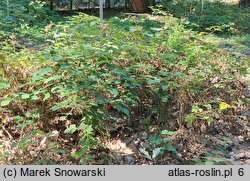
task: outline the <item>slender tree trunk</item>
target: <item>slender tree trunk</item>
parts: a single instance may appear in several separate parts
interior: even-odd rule
[[[7,16],[10,16],[10,9],[9,4],[9,0],[7,0],[6,4],[7,2]]]
[[[53,0],[50,0],[50,10],[53,10],[53,6],[54,2]]]
[[[128,0],[125,0],[125,9],[128,9]]]
[[[73,10],[73,0],[70,0],[70,12],[74,11]]]

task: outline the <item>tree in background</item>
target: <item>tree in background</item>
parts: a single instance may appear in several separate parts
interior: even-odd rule
[[[243,7],[250,7],[250,0],[240,0],[239,3],[240,6]]]
[[[132,11],[135,12],[145,12],[147,8],[148,3],[147,0],[129,0],[129,3]]]
[[[50,10],[53,10],[53,5],[54,1],[52,0],[50,0]]]
[[[70,0],[70,10],[72,13],[73,9],[73,0]]]

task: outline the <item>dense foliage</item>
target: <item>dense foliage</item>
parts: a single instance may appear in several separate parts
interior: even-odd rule
[[[220,34],[238,34],[242,32],[250,32],[250,24],[249,20],[250,16],[250,12],[249,8],[240,8],[237,3],[231,3],[231,4],[220,1],[210,2],[205,0],[203,9],[199,0],[172,0],[174,1],[167,0],[163,0],[163,7],[172,14],[178,17],[185,18],[189,21],[185,26],[194,30],[201,32],[210,32]]]
[[[206,43],[202,35],[185,28],[187,22],[174,17],[162,10],[155,10],[154,15],[134,16],[123,18],[113,17],[100,28],[104,38],[100,41],[99,22],[97,18],[84,14],[79,14],[59,23],[50,22],[45,26],[41,25],[38,31],[33,25],[41,20],[49,19],[41,9],[38,17],[31,20],[24,15],[19,18],[6,18],[1,10],[1,16],[6,22],[1,24],[2,27],[12,26],[18,30],[10,33],[4,27],[0,35],[1,40],[0,57],[0,96],[0,118],[3,128],[8,127],[2,131],[10,138],[9,142],[2,141],[0,151],[2,163],[29,163],[44,164],[69,163],[57,155],[66,153],[73,163],[93,163],[99,153],[105,152],[108,139],[121,128],[128,127],[141,127],[149,133],[153,125],[158,125],[160,134],[155,134],[147,137],[153,146],[152,155],[143,146],[139,152],[148,159],[153,160],[168,153],[173,153],[172,157],[176,156],[177,152],[182,152],[185,144],[177,146],[179,140],[186,140],[188,136],[204,133],[210,126],[222,121],[231,121],[236,112],[246,108],[249,97],[245,97],[243,91],[247,85],[242,78],[249,75],[249,60],[244,57],[234,57],[220,49],[216,49],[214,45]],[[226,160],[222,157],[216,159],[212,155],[207,155],[205,160],[215,164]],[[39,36],[29,36],[34,32],[38,32]],[[31,46],[19,46],[31,42]],[[197,163],[203,163],[204,160],[196,160]],[[174,135],[181,130],[176,137],[172,140]],[[24,37],[31,38],[24,41]],[[247,118],[242,116],[243,121]]]

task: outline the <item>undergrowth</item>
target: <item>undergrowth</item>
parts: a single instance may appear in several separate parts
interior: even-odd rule
[[[0,88],[1,115],[0,119],[3,129],[0,135],[6,135],[10,141],[1,140],[1,163],[24,164],[52,164],[67,163],[68,159],[74,163],[79,164],[93,163],[94,155],[105,150],[107,141],[121,117],[125,121],[125,125],[144,125],[145,130],[149,129],[149,124],[155,124],[161,127],[161,131],[167,135],[165,142],[155,144],[160,145],[171,142],[168,136],[179,130],[188,130],[192,133],[200,133],[218,121],[231,121],[237,111],[246,109],[246,98],[243,93],[246,86],[241,77],[249,73],[249,62],[245,57],[236,58],[210,44],[203,42],[203,36],[185,28],[185,21],[172,17],[162,10],[153,16],[133,16],[123,19],[115,17],[105,22],[101,29],[103,36],[101,42],[99,35],[99,23],[97,18],[83,14],[76,15],[61,24],[50,23],[42,29],[44,46],[33,49],[19,46],[20,41],[13,32],[12,37],[4,39],[0,51],[1,73]],[[154,158],[167,152],[181,152],[180,148],[173,148],[174,142],[166,147],[157,147],[152,156],[147,158]],[[61,154],[67,154],[67,159],[62,159]],[[144,154],[148,153],[144,150]]]

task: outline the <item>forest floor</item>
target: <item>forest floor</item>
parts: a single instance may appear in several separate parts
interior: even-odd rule
[[[122,165],[131,164],[194,164],[193,160],[198,164],[212,164],[216,163],[225,164],[234,164],[239,165],[246,164],[250,164],[250,102],[249,104],[249,108],[242,112],[237,113],[236,117],[231,120],[236,121],[237,122],[225,123],[222,122],[207,129],[210,130],[205,131],[202,137],[186,130],[179,129],[173,140],[175,140],[173,144],[177,147],[176,145],[184,149],[183,153],[171,153],[155,160],[148,159],[151,156],[146,153],[154,154],[153,153],[154,148],[148,138],[152,135],[159,135],[161,128],[157,125],[152,124],[147,132],[141,124],[127,126],[129,125],[119,127],[119,131],[112,134],[107,147],[110,151],[109,156],[114,159],[108,161],[109,163]],[[245,34],[238,36],[216,36],[212,34],[204,37],[204,41],[215,46],[216,47],[230,53],[232,57],[237,57],[239,58],[244,57],[250,60],[250,34]],[[123,11],[119,10],[107,10],[104,14],[104,18],[107,20],[115,16],[123,18],[134,16],[151,16],[147,14],[130,13],[129,11]],[[249,82],[249,87],[244,90],[246,96],[250,96],[250,75],[242,78]],[[84,13],[98,17],[98,10],[85,10]],[[140,147],[146,148],[147,151],[143,157]],[[103,164],[107,163],[107,160],[100,160],[99,164]],[[184,142],[192,137],[198,138],[191,141]],[[197,155],[189,154],[186,150],[190,150]],[[215,152],[211,155],[205,155],[210,152]],[[198,159],[192,159],[189,157],[195,157]],[[61,13],[65,15],[65,11]],[[220,158],[217,160],[213,158]],[[201,160],[207,160],[204,162]]]
[[[228,158],[220,163],[241,165],[245,164],[250,165],[250,101],[248,107],[244,112],[239,112],[233,120],[239,120],[231,123],[224,123],[222,122],[216,125],[210,127],[207,133],[204,133],[203,138],[197,139],[185,145],[185,138],[183,141],[183,136],[184,134],[187,140],[194,136],[199,138],[199,136],[194,135],[186,130],[179,130],[176,136],[181,138],[181,140],[177,139],[175,145],[179,145],[185,149],[193,149],[192,151],[197,153],[197,164],[205,164],[199,161],[200,158],[205,158],[207,153],[214,152],[213,158],[214,157],[223,157]],[[124,129],[110,141],[110,149],[114,151],[114,157],[118,164],[191,164],[189,156],[193,157],[195,155],[188,155],[188,153],[180,154],[175,155],[173,160],[173,156],[165,157],[156,161],[151,161],[146,158],[142,158],[140,152],[138,152],[140,145],[146,145],[151,152],[152,153],[153,148],[150,148],[150,142],[146,139],[149,134],[159,133],[160,128],[156,125],[152,125],[149,132],[145,132],[143,128],[133,127]],[[240,36],[220,37],[212,35],[206,36],[204,40],[208,43],[212,44],[219,49],[229,52],[234,57],[244,57],[250,60],[250,34],[245,34]],[[248,75],[242,78],[249,82],[249,86],[244,90],[246,97],[250,95],[250,75]],[[245,120],[241,120],[243,115]],[[224,147],[221,152],[221,147]],[[215,151],[217,148],[220,148],[216,151]]]
[[[176,143],[173,145],[178,145],[184,149],[192,149],[192,152],[197,153],[197,164],[205,164],[198,159],[205,158],[208,160],[208,164],[214,161],[212,157],[209,163],[209,157],[205,153],[214,152],[213,157],[221,158],[225,157],[227,159],[218,162],[226,164],[234,164],[239,165],[246,164],[250,164],[250,101],[248,108],[243,112],[239,112],[233,120],[239,120],[234,123],[222,123],[210,127],[207,134],[206,132],[199,140],[199,136],[185,130],[180,129],[176,135]],[[193,155],[183,152],[185,153],[166,156],[157,160],[151,161],[146,154],[141,158],[142,153],[139,151],[141,146],[146,148],[152,154],[154,149],[155,149],[147,138],[151,135],[156,135],[160,133],[159,125],[151,125],[148,132],[142,127],[134,126],[122,128],[119,133],[115,133],[109,143],[108,148],[112,150],[111,154],[114,159],[114,164],[192,164],[194,159],[190,163],[190,157],[195,157]],[[230,53],[231,56],[239,58],[244,57],[250,60],[250,34],[245,34],[238,36],[229,36],[223,37],[212,35],[204,36],[204,41],[218,48]],[[106,13],[105,18],[107,19],[114,16],[123,17],[123,18],[131,16],[147,16],[147,14],[143,14],[115,11]],[[246,97],[250,95],[250,75],[248,75],[242,78],[249,82],[249,86],[244,90]],[[187,140],[194,136],[198,138],[190,142],[185,145],[185,138],[183,141],[183,136],[184,134]],[[90,12],[90,15],[97,15],[97,13]],[[220,147],[224,147],[222,152]],[[243,115],[244,120],[241,119]],[[178,137],[181,138],[179,141]]]
[[[246,33],[229,36],[219,36],[212,33],[197,37],[198,33],[178,27],[172,33],[177,32],[176,37],[169,38],[173,50],[176,49],[178,53],[176,59],[180,59],[193,53],[188,48],[179,48],[184,44],[174,45],[176,39],[181,40],[195,50],[202,43],[201,50],[208,54],[207,58],[210,62],[210,56],[215,59],[215,65],[222,63],[220,70],[215,69],[219,74],[209,79],[205,77],[204,87],[209,90],[214,84],[223,82],[224,78],[220,71],[234,78],[224,80],[232,84],[225,88],[215,87],[211,97],[216,101],[206,104],[206,95],[201,95],[197,98],[184,87],[183,91],[192,98],[187,98],[187,107],[183,109],[178,99],[183,95],[173,89],[167,88],[163,90],[174,96],[165,110],[160,108],[163,104],[158,99],[148,94],[152,90],[147,88],[146,94],[141,96],[141,105],[135,108],[131,107],[131,114],[129,118],[126,108],[114,109],[109,103],[104,108],[108,110],[108,115],[105,124],[96,126],[97,134],[92,138],[99,143],[92,147],[91,141],[84,143],[91,145],[91,149],[84,150],[84,146],[80,145],[82,132],[73,126],[71,130],[64,131],[74,125],[81,126],[80,122],[85,123],[79,110],[85,109],[85,102],[78,102],[68,109],[75,97],[70,97],[73,90],[63,92],[66,96],[62,96],[63,100],[68,96],[70,101],[60,109],[51,110],[56,105],[60,105],[61,97],[51,91],[51,87],[59,89],[57,83],[63,81],[62,88],[66,84],[79,81],[79,86],[84,83],[85,77],[80,77],[84,70],[101,74],[107,62],[97,62],[108,56],[107,61],[113,61],[117,56],[124,71],[120,77],[126,79],[125,72],[129,66],[135,69],[136,76],[140,73],[149,77],[158,73],[153,72],[147,75],[149,69],[143,72],[133,67],[133,61],[140,61],[136,54],[144,58],[144,52],[148,47],[144,36],[153,37],[157,35],[166,38],[164,31],[172,31],[153,27],[163,19],[149,14],[136,14],[115,10],[105,12],[105,18],[107,22],[114,16],[118,16],[120,20],[112,19],[116,24],[111,23],[105,27],[106,34],[111,37],[114,33],[118,38],[106,43],[103,51],[95,41],[94,35],[98,37],[99,30],[95,18],[83,16],[58,25],[54,31],[51,27],[56,26],[51,24],[45,27],[46,36],[50,37],[50,42],[38,44],[31,41],[32,46],[26,44],[30,40],[25,31],[24,38],[19,39],[11,35],[6,44],[11,44],[0,50],[0,57],[7,52],[14,61],[7,65],[3,64],[3,70],[11,70],[7,74],[13,83],[13,88],[2,89],[0,100],[3,105],[0,111],[0,119],[2,128],[0,132],[0,164],[117,164],[121,165],[166,164],[173,165],[196,164],[208,165],[219,164],[250,164],[250,74],[245,74],[240,78],[236,72],[225,71],[227,62],[222,59],[250,61],[250,34]],[[127,82],[120,82],[105,86],[112,87],[103,92],[112,98],[111,94],[122,94],[119,100],[127,98],[122,93],[128,90],[122,88]],[[166,66],[168,71],[179,70],[182,65],[170,68],[159,60],[157,58],[150,63],[158,71]],[[45,60],[45,67],[40,72],[35,70],[36,64],[25,65],[22,58],[26,61],[40,59]],[[83,54],[90,63],[78,72],[73,71],[80,67],[76,63]],[[121,59],[127,56],[121,47],[126,48],[133,53],[130,46],[140,50],[128,58],[131,64]],[[91,83],[73,94],[78,94],[82,97],[89,94],[93,85]],[[9,104],[4,105],[4,98],[9,97],[12,92],[16,99],[19,95],[21,101],[16,100]],[[167,59],[171,60],[172,51],[164,50],[155,51],[153,47],[150,51],[161,56],[163,51],[167,52]],[[36,95],[37,90],[43,90],[42,95],[47,99],[36,100],[28,100]],[[191,127],[183,116],[193,115],[197,113],[197,121],[191,120]],[[116,80],[108,70],[104,69],[105,81]],[[108,27],[120,25],[125,29],[127,25],[130,30],[111,29],[118,32],[109,32]],[[141,35],[135,33],[142,30],[133,24],[143,26],[151,27]],[[127,31],[134,35],[123,39],[125,46],[119,37]],[[157,79],[149,79],[147,87],[156,87]],[[79,151],[80,147],[85,152],[80,156],[71,154]],[[84,130],[93,131],[92,126],[85,125]],[[84,13],[97,16],[97,10]],[[201,117],[208,112],[213,121],[209,121],[206,116]],[[178,74],[174,80],[176,84],[180,84],[185,80],[178,82]],[[94,73],[88,77],[92,81],[96,78]],[[56,69],[51,75],[47,67]],[[167,118],[160,119],[165,113],[169,114]],[[68,16],[68,12],[59,12],[64,16]],[[67,57],[57,59],[57,54]],[[153,111],[153,105],[158,107],[156,112]],[[36,72],[30,75],[29,68]],[[91,114],[91,119],[95,115],[99,110]],[[95,60],[97,65],[90,68]],[[41,73],[37,80],[34,75]],[[79,50],[81,42],[85,46]],[[101,87],[99,91],[105,90],[107,87]],[[134,39],[137,43],[129,45]],[[72,74],[65,71],[73,69]],[[46,63],[47,59],[52,59],[53,61]],[[3,74],[3,83],[7,76]],[[85,31],[86,27],[94,29]],[[141,48],[139,43],[146,45]],[[183,39],[177,39],[184,34]],[[34,111],[40,110],[39,115]],[[67,111],[71,114],[64,116]],[[159,42],[165,44],[164,39]],[[95,90],[94,95],[100,93]],[[120,60],[119,56],[125,54]],[[144,59],[146,63],[151,60]],[[226,102],[232,101],[228,106]],[[69,76],[69,81],[64,77]],[[52,92],[47,93],[47,88]],[[204,71],[211,67],[207,66]],[[196,37],[192,40],[194,33]],[[40,84],[38,81],[45,81]],[[116,56],[115,51],[119,51]],[[187,71],[191,71],[188,66]]]

